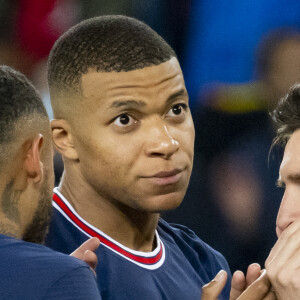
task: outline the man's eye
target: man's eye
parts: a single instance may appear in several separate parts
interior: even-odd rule
[[[115,119],[113,123],[118,126],[122,127],[127,126],[129,126],[137,122],[136,121],[134,118],[127,114],[123,114],[121,115]]]
[[[172,107],[167,114],[168,117],[180,116],[184,115],[185,111],[186,111],[187,105],[185,104],[177,104],[173,106]]]

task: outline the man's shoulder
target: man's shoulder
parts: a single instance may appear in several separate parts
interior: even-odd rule
[[[60,253],[50,249],[45,246],[24,241],[10,237],[2,235],[0,235],[0,257],[6,257],[5,261],[2,258],[1,267],[2,267],[7,263],[18,266],[22,269],[22,265],[27,265],[26,270],[34,269],[38,270],[47,269],[47,270],[52,269],[58,271],[67,272],[74,268],[86,267],[87,265],[82,261],[65,254]]]
[[[162,239],[172,247],[176,247],[182,251],[186,256],[191,257],[191,255],[195,255],[201,263],[205,263],[209,262],[209,266],[213,268],[216,267],[221,267],[228,271],[229,271],[228,263],[222,254],[216,250],[206,243],[201,239],[190,229],[183,225],[165,222],[163,219],[160,219],[158,225],[158,231]]]
[[[26,242],[6,236],[0,235],[0,286],[1,294],[4,299],[39,299],[50,296],[54,299],[59,299],[67,297],[74,299],[99,299],[98,289],[94,277],[87,264],[80,260],[52,250],[42,245],[35,244]],[[79,294],[81,290],[84,295]],[[86,291],[87,288],[92,290]]]
[[[170,224],[160,218],[157,230],[167,249],[168,246],[170,252],[176,253],[176,257],[180,257],[184,256],[185,259],[181,262],[188,262],[199,275],[202,278],[208,282],[212,280],[221,269],[225,270],[228,275],[228,280],[222,294],[227,299],[230,291],[231,273],[228,264],[224,256],[199,238],[194,232],[185,226],[177,224]]]

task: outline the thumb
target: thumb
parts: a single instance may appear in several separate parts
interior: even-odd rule
[[[98,261],[97,255],[93,252],[89,250],[86,250],[83,256],[83,261],[87,263],[90,267],[91,269],[95,270],[97,265]]]
[[[226,283],[227,277],[227,273],[223,270],[221,270],[215,277],[212,281],[202,287],[202,295],[201,299],[204,300],[217,300],[218,297],[222,291]]]

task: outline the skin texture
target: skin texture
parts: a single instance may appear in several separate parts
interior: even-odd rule
[[[52,120],[53,141],[64,157],[65,171],[62,182],[59,188],[81,216],[93,225],[124,245],[132,249],[142,251],[151,251],[155,245],[154,234],[160,212],[175,208],[181,203],[187,188],[192,168],[194,139],[194,126],[188,106],[188,98],[181,69],[176,58],[172,59],[162,64],[128,72],[116,72],[102,73],[91,70],[82,76],[81,86],[82,90],[82,99],[73,104],[74,110],[69,120]]]

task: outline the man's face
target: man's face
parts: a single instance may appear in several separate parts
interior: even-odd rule
[[[300,218],[300,171],[300,129],[299,129],[293,133],[288,142],[286,146],[283,159],[280,167],[279,178],[279,185],[285,186],[285,191],[282,200],[280,208],[278,213],[276,227],[277,236],[279,237],[284,230],[298,218]]]
[[[187,188],[192,168],[194,139],[194,128],[192,119],[188,106],[188,98],[182,73],[177,60],[174,58],[162,64],[128,72],[114,72],[106,73],[91,71],[82,76],[82,88],[83,98],[77,106],[72,125],[72,132],[79,159],[79,169],[83,179],[104,201],[146,212],[158,212],[176,207],[181,203]]]

